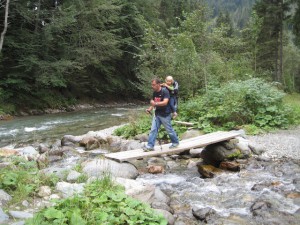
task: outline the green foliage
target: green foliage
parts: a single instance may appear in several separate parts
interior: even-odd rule
[[[263,133],[263,129],[260,128],[255,125],[251,124],[247,124],[242,126],[246,133],[250,135],[255,135]]]
[[[136,115],[136,117],[132,118],[129,123],[123,126],[118,128],[114,131],[114,135],[121,136],[127,139],[132,138],[139,134],[144,134],[149,132],[151,128],[152,120],[152,116],[146,115],[143,113],[144,114]],[[185,127],[180,126],[172,122],[172,125],[174,129],[179,136],[187,130],[187,128]],[[168,140],[168,135],[163,126],[159,129],[158,138],[161,140]]]
[[[283,100],[286,106],[290,108],[291,110],[289,115],[288,113],[288,119],[291,125],[292,124],[299,125],[300,123],[300,94],[296,93],[291,93],[293,94],[286,95]]]
[[[44,174],[40,173],[37,167],[36,162],[32,161],[31,162],[27,161],[20,157],[11,158],[11,166],[1,169],[0,176],[0,188],[8,192],[13,198],[11,203],[15,203],[34,195],[40,186],[47,185],[53,188],[58,181],[58,178],[55,176],[47,176]]]
[[[202,96],[200,96],[185,103],[183,107],[185,110],[180,113],[184,121],[198,122],[198,128],[206,132],[210,132],[219,129],[232,129],[245,124],[252,124],[260,128],[266,129],[279,127],[284,128],[289,124],[288,117],[290,110],[283,105],[282,100],[284,94],[275,88],[259,79],[252,79],[244,81],[236,82],[231,82],[218,89],[211,89]]]
[[[148,206],[136,200],[125,195],[123,188],[115,185],[109,177],[106,177],[101,180],[96,180],[86,185],[84,195],[81,196],[77,196],[63,200],[58,201],[55,206],[44,209],[36,214],[35,214],[34,218],[27,220],[25,224],[30,225],[36,225],[59,224],[63,225],[70,224],[121,224],[151,224],[166,225],[167,221],[160,215],[158,215]]]
[[[129,124],[126,125],[121,127],[117,128],[114,132],[115,135],[125,137],[123,138],[128,138],[136,136],[138,134],[146,133],[146,132],[150,130],[151,126],[151,119],[153,118],[148,115],[144,115],[146,114],[144,113],[141,115],[136,116],[138,117],[132,118],[130,119]]]
[[[242,157],[242,152],[239,150],[237,150],[237,151],[227,156],[227,159],[231,160],[238,159]]]

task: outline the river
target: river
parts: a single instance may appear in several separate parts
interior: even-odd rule
[[[81,135],[86,133],[89,131],[95,131],[107,128],[116,125],[120,125],[129,121],[131,117],[133,118],[144,109],[142,106],[127,106],[125,107],[108,107],[89,110],[71,112],[34,116],[16,117],[15,119],[7,121],[0,121],[0,147],[9,145],[16,146],[20,146],[35,143],[50,142],[56,139],[61,139],[65,134],[76,135]]]

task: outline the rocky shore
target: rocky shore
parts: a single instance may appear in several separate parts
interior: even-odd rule
[[[299,146],[300,128],[256,136],[246,136],[242,131],[240,137],[218,144],[208,146],[203,149],[192,149],[182,154],[134,160],[129,163],[118,163],[114,161],[105,159],[100,156],[108,152],[125,151],[140,148],[148,137],[140,136],[133,140],[127,140],[111,135],[116,127],[114,127],[96,132],[90,132],[81,136],[66,135],[60,140],[50,145],[43,144],[17,149],[0,149],[0,155],[4,160],[0,163],[0,167],[3,168],[9,165],[9,161],[4,159],[10,155],[21,155],[27,159],[37,161],[41,173],[50,174],[56,174],[60,179],[54,190],[46,186],[40,187],[33,202],[27,200],[14,205],[8,205],[11,198],[4,190],[0,190],[0,224],[24,224],[25,219],[30,217],[41,208],[51,205],[51,199],[63,199],[82,192],[86,183],[94,179],[101,178],[103,174],[109,172],[115,181],[125,187],[126,194],[151,205],[152,208],[161,213],[167,218],[169,224],[182,225],[189,224],[296,224],[300,219],[300,169]],[[195,131],[189,131],[183,138],[193,137],[200,134]],[[85,182],[78,182],[78,178],[83,175],[88,177]],[[79,172],[74,170],[78,164],[83,169]]]

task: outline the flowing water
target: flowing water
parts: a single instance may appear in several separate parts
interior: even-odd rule
[[[128,107],[101,108],[97,109],[73,112],[33,116],[20,117],[9,121],[0,121],[0,147],[8,145],[18,145],[51,141],[62,138],[65,134],[76,135],[81,135],[86,133],[89,131],[95,131],[128,122],[130,116],[133,116],[137,113],[142,111],[142,107],[132,106],[126,106]]]
[[[201,178],[195,167],[189,169],[185,166],[180,167],[164,174],[152,175],[154,174],[145,174],[139,177],[138,180],[158,186],[171,197],[171,205],[177,218],[178,224],[246,224],[300,224],[300,217],[299,213],[300,203],[300,168],[299,161],[285,160],[274,162],[261,162],[253,160],[243,169],[239,172],[224,172],[211,179],[205,179]],[[215,213],[207,217],[205,222],[196,219],[192,214],[192,210],[202,209],[207,208],[212,209]],[[257,211],[253,210],[254,205],[259,205]]]

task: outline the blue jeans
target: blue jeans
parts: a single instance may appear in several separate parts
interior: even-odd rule
[[[177,110],[177,100],[175,96],[170,96],[169,103],[169,104],[171,108],[172,113],[176,112]]]
[[[157,115],[154,116],[152,120],[152,124],[151,129],[149,136],[148,143],[148,147],[153,148],[155,144],[156,139],[158,134],[158,131],[161,125],[162,124],[167,132],[173,144],[179,144],[179,140],[176,133],[173,128],[171,124],[171,114],[169,114],[169,115],[165,117]]]

